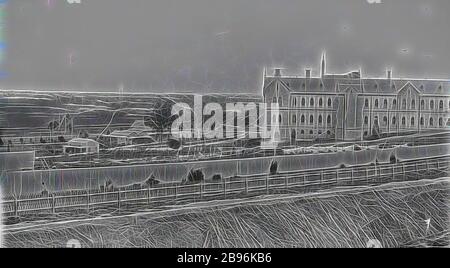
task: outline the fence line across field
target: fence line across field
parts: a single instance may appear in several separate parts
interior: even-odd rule
[[[240,176],[233,180],[225,178],[218,182],[204,182],[195,184],[162,186],[154,188],[150,187],[139,189],[123,190],[119,189],[111,192],[96,192],[89,190],[79,190],[80,194],[54,195],[43,197],[23,199],[3,200],[3,213],[16,215],[26,212],[50,211],[55,214],[58,209],[81,208],[90,209],[103,205],[116,205],[120,209],[121,205],[130,204],[134,202],[144,202],[148,203],[162,201],[180,201],[184,199],[199,199],[217,197],[238,194],[247,194],[255,192],[263,192],[268,193],[272,190],[286,190],[300,188],[329,185],[339,183],[348,183],[369,182],[377,178],[382,179],[388,177],[394,180],[396,176],[402,176],[405,181],[408,174],[419,176],[419,172],[434,171],[446,171],[448,167],[448,157],[414,161],[407,163],[386,164],[375,166],[332,169],[298,171],[282,173],[271,175],[267,174],[246,176]]]

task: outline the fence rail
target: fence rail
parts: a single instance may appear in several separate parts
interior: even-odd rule
[[[323,187],[331,185],[356,185],[404,180],[419,179],[425,173],[447,173],[449,166],[449,157],[441,157],[442,158],[423,159],[401,163],[329,169],[318,169],[281,173],[273,175],[262,174],[258,175],[242,176],[234,178],[226,178],[216,182],[204,182],[196,184],[178,185],[166,185],[128,190],[117,189],[113,191],[100,192],[91,190],[79,191],[75,194],[58,195],[54,194],[44,197],[8,200],[2,200],[3,212],[7,215],[16,215],[41,212],[54,213],[61,210],[74,209],[85,209],[89,211],[94,208],[105,206],[113,206],[119,209],[127,205],[138,204],[149,204],[161,202],[167,202],[191,200],[195,201],[210,198],[226,198],[232,195],[266,194],[279,191],[287,192],[310,187]]]

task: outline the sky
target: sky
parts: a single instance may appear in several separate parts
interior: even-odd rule
[[[264,67],[282,67],[285,74],[304,75],[304,67],[311,67],[317,75],[321,52],[327,51],[328,72],[341,73],[361,68],[364,76],[384,76],[386,68],[393,67],[395,77],[450,78],[450,54],[448,50],[450,42],[450,1],[443,0],[150,0],[78,0],[24,0],[9,0],[5,5],[2,25],[3,55],[0,65],[0,89],[60,90],[69,91],[118,91],[122,86],[125,92],[156,92],[241,93],[260,94]]]

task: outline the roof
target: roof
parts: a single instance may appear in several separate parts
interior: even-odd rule
[[[95,146],[99,145],[100,144],[96,141],[91,139],[78,138],[74,138],[68,142],[68,146],[76,147],[80,147]]]
[[[282,77],[270,76],[264,77],[264,90],[274,89],[276,82],[280,82],[278,85],[292,92],[309,92],[332,93],[340,92],[350,87],[358,88],[364,93],[389,94],[395,94],[407,85],[410,85],[418,90],[422,94],[445,95],[450,95],[450,80],[415,79],[399,78],[387,79],[389,78],[358,78],[359,72],[352,72],[342,75],[326,75],[323,77],[313,77],[309,78],[303,77],[281,76]]]
[[[126,130],[117,130],[112,132],[109,136],[114,137],[131,137],[129,138],[136,137],[147,137],[154,132],[152,128],[145,125],[144,120],[137,120],[131,125],[130,129]]]

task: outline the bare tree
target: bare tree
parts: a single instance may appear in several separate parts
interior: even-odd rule
[[[174,101],[168,98],[160,98],[155,102],[154,106],[148,115],[144,119],[146,125],[156,130],[159,134],[159,141],[162,142],[162,138],[165,131],[169,129],[173,122],[176,118],[176,116],[172,116],[172,108]]]

